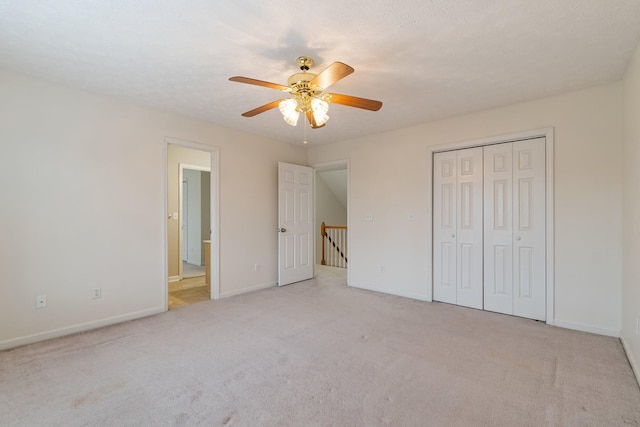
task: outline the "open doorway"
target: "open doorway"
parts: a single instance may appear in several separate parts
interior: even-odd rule
[[[217,197],[217,148],[167,138],[167,301],[167,308],[169,309],[217,298],[219,294],[218,282]]]
[[[315,187],[315,195],[316,199],[315,208],[316,236],[315,261],[315,277],[331,277],[348,284],[349,236],[349,167],[348,160],[334,162],[320,164],[314,166],[316,172]]]
[[[181,256],[180,273],[181,279],[206,276],[206,262],[205,257],[206,245],[210,243],[210,205],[210,167],[180,163],[180,179],[181,185],[180,190],[180,252]]]

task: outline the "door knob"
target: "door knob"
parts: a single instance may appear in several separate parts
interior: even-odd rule
[[[455,238],[455,234],[451,234],[451,238]]]
[[[285,228],[281,228],[280,227],[279,232],[286,232],[286,229]]]
[[[520,241],[521,239],[521,237],[520,236],[516,236],[515,239],[516,241]]]

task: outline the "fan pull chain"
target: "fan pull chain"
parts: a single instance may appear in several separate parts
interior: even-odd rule
[[[304,145],[308,144],[307,137],[307,120],[303,120],[304,132],[304,138],[303,143]]]

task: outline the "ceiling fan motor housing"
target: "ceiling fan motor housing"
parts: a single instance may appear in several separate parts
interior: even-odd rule
[[[299,85],[304,85],[309,86],[309,82],[317,76],[313,73],[303,72],[301,73],[297,73],[290,76],[288,80],[288,85],[293,88]]]
[[[317,75],[313,73],[303,72],[291,75],[288,80],[288,85],[291,89],[290,92],[294,97],[298,103],[298,110],[305,112],[311,110],[311,99],[317,96],[322,92],[321,88],[310,83]]]

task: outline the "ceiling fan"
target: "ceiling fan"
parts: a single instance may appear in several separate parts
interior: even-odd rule
[[[312,128],[316,129],[324,126],[329,118],[327,114],[330,103],[338,104],[377,112],[382,106],[382,102],[374,100],[333,93],[322,93],[326,88],[354,72],[353,68],[341,62],[334,62],[318,74],[307,72],[314,62],[312,58],[305,56],[300,56],[296,60],[301,72],[291,75],[288,80],[287,86],[240,76],[232,76],[229,80],[236,82],[256,85],[278,90],[289,93],[292,97],[277,100],[243,113],[243,117],[251,117],[277,107],[279,108],[285,121],[292,126],[296,126],[300,113],[304,113]]]

